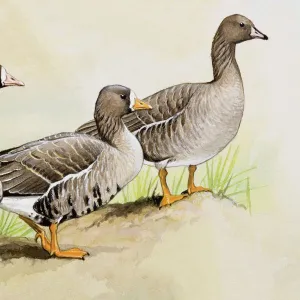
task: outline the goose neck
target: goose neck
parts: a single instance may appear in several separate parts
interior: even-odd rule
[[[120,139],[126,128],[120,116],[115,116],[111,115],[103,114],[99,112],[95,115],[95,119],[97,126],[98,132],[101,139],[102,140],[114,147],[118,148],[118,143]]]
[[[228,70],[232,67],[238,70],[238,66],[235,58],[235,54],[236,44],[234,43],[227,42],[219,32],[217,32],[214,38],[212,45],[212,49],[211,54],[213,69],[214,81],[215,81],[226,75],[226,71]]]

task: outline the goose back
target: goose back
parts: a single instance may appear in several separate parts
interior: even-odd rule
[[[197,83],[184,83],[182,84],[176,85],[162,90],[143,99],[147,103],[148,103],[152,106],[152,110],[146,110],[136,111],[125,115],[122,119],[127,128],[132,132],[134,132],[146,125],[166,120],[173,117],[182,112],[195,92],[200,88],[201,84]],[[95,122],[96,121],[92,120],[80,126],[75,132],[87,134],[99,138],[97,127]]]

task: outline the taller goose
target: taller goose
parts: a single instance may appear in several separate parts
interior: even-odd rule
[[[124,121],[130,130],[135,133],[142,146],[146,164],[154,164],[159,170],[159,175],[163,192],[163,196],[160,207],[182,199],[185,195],[172,195],[167,185],[166,179],[167,173],[166,167],[189,166],[188,190],[189,194],[196,192],[209,190],[200,186],[194,186],[194,174],[198,165],[212,158],[225,148],[237,134],[242,118],[244,110],[244,91],[242,77],[235,57],[236,45],[242,42],[254,39],[268,40],[267,36],[259,31],[249,19],[241,15],[236,14],[227,17],[223,20],[218,28],[213,40],[211,54],[214,79],[206,83],[186,83],[173,86],[160,91],[144,99],[153,107],[152,111],[135,112],[124,117]],[[91,121],[78,128],[77,132],[85,133],[97,136],[95,123]]]
[[[57,228],[59,224],[69,219],[81,217],[98,209],[109,202],[120,190],[137,175],[143,165],[143,156],[142,149],[137,139],[125,126],[121,117],[131,111],[151,108],[150,106],[139,100],[129,88],[117,85],[104,87],[100,92],[95,108],[95,119],[99,133],[102,137],[102,141],[86,134],[62,133],[29,143],[19,147],[2,152],[0,158],[0,208],[19,214],[22,219],[37,232],[36,237],[41,239],[43,248],[51,254],[59,257],[82,258],[88,253],[79,249],[60,250],[57,240]],[[49,226],[51,234],[51,241],[46,238],[45,231],[37,225]]]

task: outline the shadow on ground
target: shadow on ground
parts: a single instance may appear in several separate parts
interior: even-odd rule
[[[36,259],[49,259],[49,254],[45,251],[43,250],[39,244],[35,244],[30,240],[22,239],[25,241],[19,240],[15,240],[11,241],[11,240],[7,238],[8,239],[2,240],[0,247],[0,256],[3,261],[15,258],[20,258],[22,257]]]
[[[72,228],[75,222],[75,227],[80,223],[87,223],[82,221],[93,220],[89,225],[85,227],[87,230],[95,226],[100,226],[100,223],[107,222],[111,223],[114,219],[119,218],[125,221],[128,216],[133,217],[145,213],[145,209],[147,212],[158,210],[158,206],[162,198],[160,195],[147,198],[141,198],[134,202],[130,202],[123,204],[111,204],[104,207],[100,210],[82,218],[70,221],[59,227],[59,232],[62,233],[68,229],[65,228]],[[22,238],[12,238],[0,237],[0,257],[3,261],[16,258],[23,258],[40,259],[45,260],[51,258],[47,252],[42,249],[39,242],[35,243],[32,239]],[[96,246],[97,251],[108,252],[117,252],[122,251],[123,247],[119,248],[106,246]]]

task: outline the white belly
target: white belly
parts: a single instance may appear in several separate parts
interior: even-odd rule
[[[174,161],[168,162],[167,167],[173,167],[184,166],[195,165],[199,165],[212,158],[219,153],[210,153],[205,155],[204,153],[199,154],[201,155],[197,155],[193,157],[189,157],[185,159],[179,159]]]

